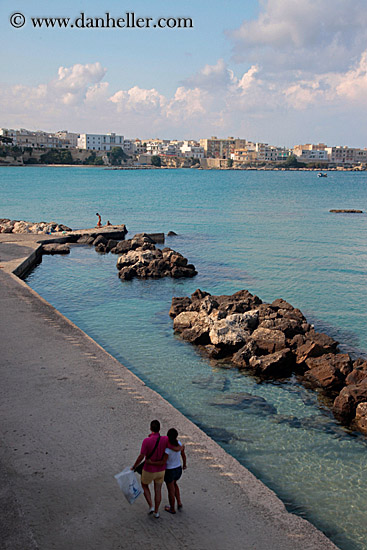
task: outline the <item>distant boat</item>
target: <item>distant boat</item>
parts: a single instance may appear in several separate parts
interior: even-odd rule
[[[325,173],[320,172],[316,175],[318,175],[318,177],[327,177],[327,174]]]

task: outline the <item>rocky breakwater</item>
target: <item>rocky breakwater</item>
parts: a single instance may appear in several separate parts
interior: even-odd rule
[[[49,234],[53,233],[68,232],[72,230],[63,224],[59,224],[55,222],[37,222],[37,223],[20,220],[0,219],[0,233],[37,234]]]
[[[146,235],[140,234],[131,239],[119,242],[109,250],[113,253],[120,254],[117,263],[117,267],[120,279],[125,280],[130,280],[134,278],[160,278],[169,276],[173,278],[190,277],[196,276],[197,272],[194,265],[188,263],[188,260],[179,253],[167,247],[162,249],[157,248],[150,238]],[[98,244],[96,250],[100,249]]]
[[[307,321],[301,311],[282,299],[277,299],[271,303],[263,303],[261,299],[244,289],[232,295],[214,296],[197,289],[190,297],[174,297],[169,314],[174,319],[173,324],[175,332],[180,334],[182,338],[193,344],[198,345],[213,359],[226,359],[232,362],[235,367],[247,369],[263,378],[287,377],[295,372],[303,384],[317,389],[333,400],[332,408],[336,417],[344,423],[350,424],[367,435],[367,362],[359,358],[353,361],[349,354],[340,352],[337,342],[324,333],[318,333]]]

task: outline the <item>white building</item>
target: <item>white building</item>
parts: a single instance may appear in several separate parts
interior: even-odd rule
[[[299,161],[304,162],[318,162],[316,161],[324,162],[328,162],[329,159],[327,149],[325,144],[319,144],[315,145],[311,144],[307,144],[303,145],[298,145],[293,148],[293,153]]]
[[[61,143],[62,148],[69,149],[73,148],[77,148],[79,135],[79,134],[66,131],[68,130],[63,130],[55,133],[55,136],[58,137]]]
[[[18,130],[4,128],[0,128],[0,136],[2,136],[10,138],[14,141],[8,145],[16,145],[17,131]]]
[[[16,145],[20,147],[35,148],[61,148],[62,146],[60,139],[55,134],[42,131],[31,131],[23,128],[14,130],[2,128],[1,131],[1,135],[5,135],[13,138],[13,145]]]
[[[186,158],[201,159],[203,159],[205,154],[204,148],[202,147],[198,144],[195,145],[188,141],[184,141],[183,145],[180,147],[181,155]]]
[[[81,149],[101,151],[109,151],[116,147],[124,148],[124,136],[120,135],[116,135],[114,132],[109,134],[80,134],[78,141],[78,148]]]
[[[329,161],[330,163],[338,165],[350,165],[363,163],[367,163],[367,149],[350,148],[346,146],[337,146],[335,147],[326,147],[326,151],[328,155]]]

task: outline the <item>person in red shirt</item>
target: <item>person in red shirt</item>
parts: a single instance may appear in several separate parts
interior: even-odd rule
[[[169,441],[167,436],[160,436],[160,422],[157,420],[153,420],[150,425],[151,433],[148,437],[143,440],[140,453],[131,469],[135,470],[138,465],[145,459],[141,480],[144,495],[149,507],[149,514],[154,514],[154,518],[159,518],[159,508],[161,501],[161,494],[162,484],[164,480],[166,465],[162,464],[156,465],[147,463],[147,458],[154,462],[162,462],[168,445]],[[154,484],[154,507],[153,507],[151,494],[149,486],[152,481]]]

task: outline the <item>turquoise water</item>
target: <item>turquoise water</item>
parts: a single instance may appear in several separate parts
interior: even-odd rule
[[[282,297],[301,309],[317,329],[326,331],[343,343],[343,349],[367,353],[367,341],[365,284],[367,271],[366,215],[331,215],[330,208],[355,208],[367,210],[366,174],[360,173],[332,173],[323,181],[310,172],[156,171],[112,171],[90,168],[32,168],[3,168],[0,172],[0,217],[61,222],[76,228],[94,226],[97,212],[113,223],[126,223],[130,235],[142,231],[175,231],[179,236],[167,240],[165,244],[180,251],[197,267],[199,274],[194,279],[121,282],[117,276],[116,255],[99,255],[89,247],[74,247],[69,257],[46,257],[27,279],[30,285],[128,367],[201,427],[278,494],[290,509],[308,519],[325,532],[341,549],[359,550],[367,548],[366,509],[366,439],[339,426],[318,395],[298,386],[295,380],[275,383],[260,383],[248,374],[212,363],[193,347],[174,336],[168,312],[172,296],[190,295],[198,286],[214,294],[229,293],[246,288],[268,301]],[[223,394],[245,392],[264,397],[276,409],[276,414],[263,415],[255,411],[227,408],[217,404]]]

